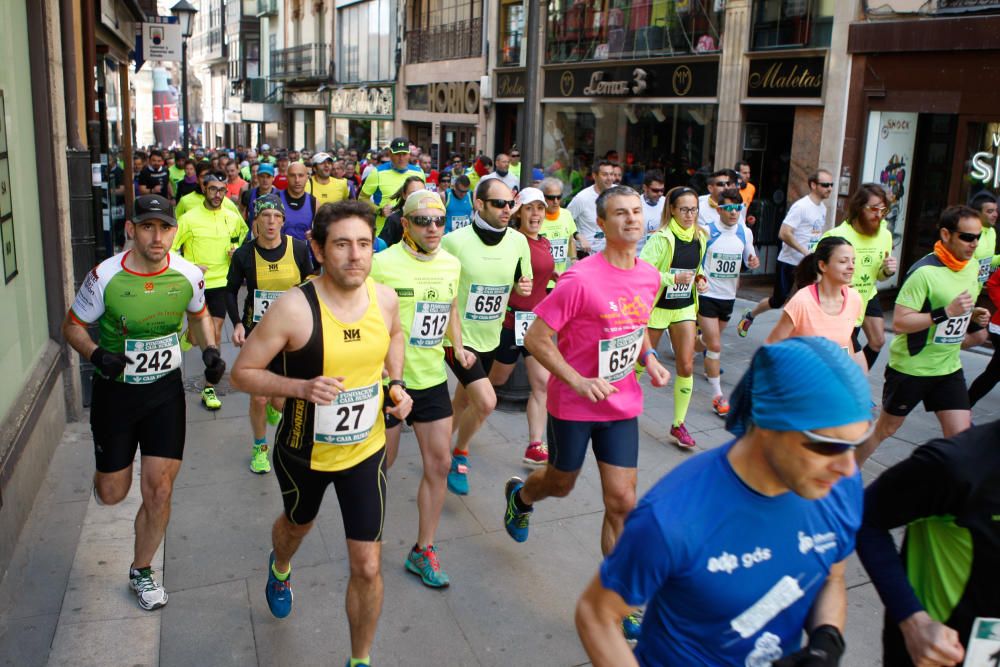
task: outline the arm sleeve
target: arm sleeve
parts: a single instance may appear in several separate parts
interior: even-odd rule
[[[601,564],[599,572],[602,585],[607,589],[618,593],[627,604],[636,606],[648,602],[670,576],[674,558],[670,544],[666,539],[649,505],[640,505],[630,515],[612,553]]]
[[[233,257],[230,265],[227,277],[226,304],[226,310],[231,322],[234,326],[240,323],[240,319],[238,303],[238,293],[244,281],[245,277],[242,264],[242,253],[238,251]],[[248,295],[249,299],[253,295]]]
[[[661,234],[654,234],[649,239],[644,246],[640,254],[640,259],[652,264],[660,272],[661,280],[661,286],[671,287],[674,283],[673,275],[669,271],[660,271],[661,266],[669,266],[669,258],[665,263],[663,260],[670,252],[668,243]]]
[[[937,440],[917,449],[910,458],[885,471],[865,492],[863,522],[857,536],[857,549],[859,557],[877,590],[891,618],[898,623],[924,608],[914,592],[889,531],[921,518],[951,513],[960,506],[964,489],[942,448],[956,446],[949,440]]]
[[[177,221],[178,223],[178,229],[172,245],[171,250],[176,251],[180,251],[183,247],[187,240],[189,235],[189,228],[184,216],[180,216]]]

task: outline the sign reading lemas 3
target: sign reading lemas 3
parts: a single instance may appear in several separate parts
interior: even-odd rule
[[[719,61],[713,59],[693,62],[667,64],[633,63],[610,66],[567,68],[555,68],[546,70],[544,80],[544,95],[548,98],[593,98],[598,97],[621,98],[713,98],[717,96]]]

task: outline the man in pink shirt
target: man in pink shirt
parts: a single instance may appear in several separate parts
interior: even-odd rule
[[[534,503],[551,496],[564,497],[570,493],[580,472],[588,443],[592,443],[601,477],[605,509],[600,545],[604,554],[610,553],[636,500],[638,441],[638,416],[643,410],[642,392],[634,371],[637,360],[645,365],[654,387],[666,386],[670,376],[650,344],[646,328],[660,283],[659,271],[636,257],[636,245],[644,234],[644,218],[641,198],[627,186],[612,186],[597,199],[597,224],[606,234],[606,248],[575,264],[561,275],[552,293],[533,309],[537,316],[525,337],[525,346],[551,374],[547,394],[549,464],[523,481],[515,476],[507,481],[505,527],[513,539],[521,543],[528,538],[528,522]]]

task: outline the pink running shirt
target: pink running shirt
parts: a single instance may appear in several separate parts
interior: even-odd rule
[[[817,284],[813,284],[801,289],[785,304],[784,311],[792,321],[794,327],[790,337],[815,336],[827,338],[846,350],[849,355],[853,353],[852,337],[854,326],[861,314],[864,305],[860,294],[854,289],[846,285],[841,289],[845,299],[841,312],[836,315],[829,315],[820,307]]]

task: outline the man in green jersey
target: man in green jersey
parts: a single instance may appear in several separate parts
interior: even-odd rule
[[[990,311],[973,307],[979,291],[978,266],[972,259],[981,236],[982,226],[977,211],[966,206],[953,206],[943,210],[938,224],[940,237],[932,252],[912,266],[904,279],[897,297],[894,312],[895,337],[891,343],[883,393],[883,408],[871,439],[856,450],[859,466],[881,442],[895,433],[913,408],[922,401],[926,410],[936,413],[946,439],[966,429],[971,425],[970,403],[960,358],[960,348],[982,342]]]
[[[391,214],[393,209],[398,202],[391,197],[400,190],[408,177],[416,176],[425,181],[425,176],[419,166],[410,164],[409,140],[403,137],[394,138],[389,146],[390,156],[389,162],[383,163],[372,169],[363,184],[357,199],[369,202],[375,207],[377,213],[376,222],[376,236],[380,233],[387,217]]]
[[[442,243],[443,248],[460,260],[462,268],[457,306],[461,319],[461,330],[464,346],[476,356],[476,362],[467,369],[455,353],[455,347],[447,344],[445,358],[459,382],[453,401],[454,416],[453,429],[458,432],[448,477],[448,489],[459,495],[468,495],[468,448],[472,438],[496,406],[496,395],[488,377],[500,340],[501,330],[511,289],[523,296],[529,296],[532,288],[532,271],[529,246],[525,236],[507,227],[517,207],[512,190],[499,179],[484,179],[476,188],[472,223],[446,235]]]
[[[998,216],[998,208],[996,196],[987,191],[983,191],[975,195],[972,200],[970,206],[978,212],[983,226],[981,238],[973,259],[978,263],[978,277],[981,285],[986,283],[992,273],[1000,264],[1000,255],[996,255],[996,232],[995,227]]]
[[[146,195],[136,198],[132,220],[125,221],[125,229],[134,242],[132,249],[107,259],[89,272],[63,324],[63,334],[70,346],[96,366],[90,417],[96,463],[94,494],[100,504],[117,504],[127,496],[133,477],[132,468],[137,447],[141,450],[141,505],[135,519],[134,555],[130,568],[130,584],[142,609],[151,610],[167,604],[168,594],[153,577],[151,563],[165,533],[169,518],[172,489],[183,455],[186,422],[179,333],[185,312],[191,317],[193,330],[203,351],[206,381],[219,382],[225,369],[205,307],[203,275],[197,267],[168,251],[178,226],[166,195]],[[99,342],[94,343],[86,328],[97,325],[100,331]]]
[[[198,190],[184,195],[177,203],[174,213],[178,221],[185,213],[202,205],[205,199],[203,181],[207,175],[214,173],[210,162],[199,162],[195,167]],[[227,198],[224,197],[223,206],[241,215],[239,208],[236,204]],[[224,181],[226,177],[221,173],[217,173],[216,176]]]
[[[446,481],[450,463],[450,446],[453,413],[445,370],[443,341],[446,336],[455,346],[462,366],[469,369],[475,362],[474,355],[462,347],[461,321],[457,312],[457,295],[462,267],[458,259],[440,247],[445,225],[445,207],[436,193],[419,189],[408,196],[403,208],[403,236],[401,242],[374,256],[371,275],[375,281],[393,288],[399,299],[399,312],[406,344],[403,378],[414,405],[406,421],[413,426],[421,452],[423,472],[417,495],[419,517],[417,541],[406,557],[405,568],[420,577],[425,585],[436,588],[449,586],[450,580],[440,566],[434,539],[445,499]],[[386,414],[386,468],[391,467],[397,455],[401,431],[401,420]]]
[[[571,213],[561,206],[563,184],[560,180],[553,177],[546,177],[539,185],[545,198],[545,216],[538,235],[549,240],[551,253],[555,264],[555,273],[559,275],[569,268],[572,260],[576,258],[575,241],[577,234],[577,229]],[[551,280],[547,286],[550,290],[554,287],[555,281]]]
[[[214,325],[215,339],[219,341],[226,312],[226,286],[231,256],[246,238],[248,229],[240,213],[224,207],[227,189],[224,177],[208,172],[201,181],[205,196],[201,205],[191,209],[178,219],[177,233],[173,240],[172,250],[181,252],[185,259],[195,264],[204,272],[205,294],[206,303]],[[209,410],[218,410],[222,405],[212,383],[206,383],[201,395],[202,404]]]
[[[842,237],[850,242],[855,252],[855,269],[851,286],[858,291],[866,305],[863,315],[856,325],[853,338],[855,354],[863,349],[868,369],[872,367],[885,342],[884,317],[877,294],[877,282],[893,276],[897,269],[897,260],[892,255],[892,234],[881,221],[888,210],[888,200],[885,191],[877,184],[863,184],[851,197],[848,203],[846,220],[823,235]],[[858,335],[863,330],[867,339],[864,348],[860,346]]]

